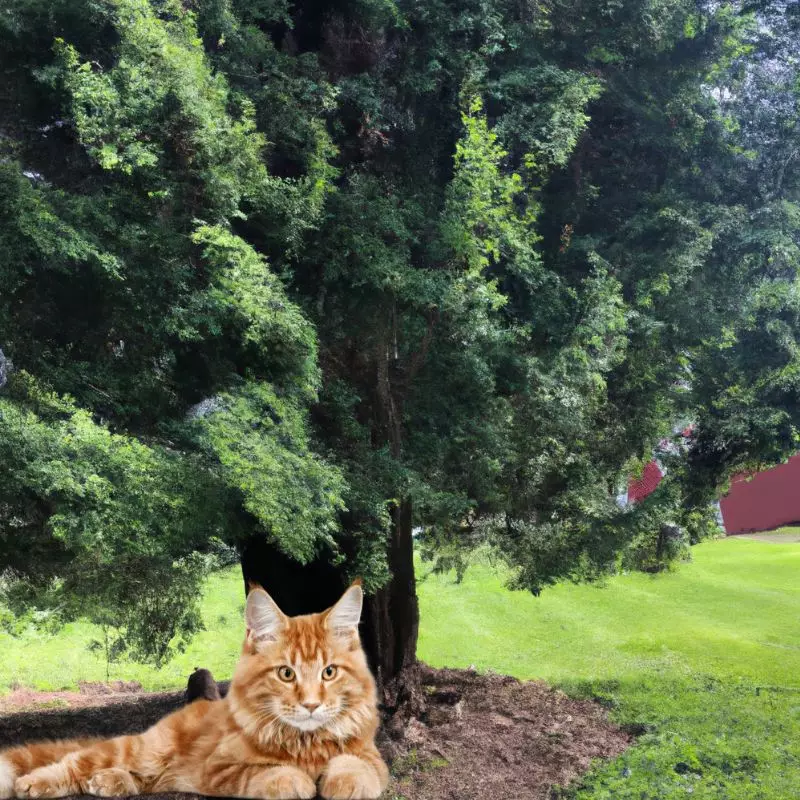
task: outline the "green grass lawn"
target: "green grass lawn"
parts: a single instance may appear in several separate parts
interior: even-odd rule
[[[751,538],[764,541],[793,542],[800,541],[800,527],[796,526],[786,526],[784,527],[759,533],[747,534],[738,534],[743,538]]]
[[[796,535],[800,534],[800,526],[785,526],[769,532],[769,533],[792,535]]]
[[[775,530],[770,532],[771,533],[789,535],[796,535],[800,534],[800,526],[787,526]]]
[[[635,746],[617,760],[596,766],[580,786],[565,790],[561,796],[580,799],[669,800],[686,797],[725,800],[796,800],[800,797],[800,690],[800,661],[800,544],[728,539],[693,547],[693,561],[672,573],[655,576],[628,574],[609,580],[605,586],[557,586],[537,597],[504,589],[501,576],[484,560],[473,566],[460,586],[449,576],[429,576],[420,583],[421,614],[420,657],[435,666],[474,666],[527,678],[543,678],[575,695],[593,697],[608,706],[618,721],[642,733]],[[136,679],[149,689],[182,687],[193,666],[207,666],[220,677],[229,676],[238,654],[242,632],[241,576],[237,568],[211,578],[202,604],[207,630],[161,671],[135,664],[111,665],[111,678]],[[0,693],[16,682],[45,689],[73,688],[78,680],[105,680],[105,664],[85,649],[96,634],[89,625],[75,624],[53,638],[29,634],[19,640],[0,634]]]
[[[146,689],[155,690],[185,687],[187,678],[195,666],[206,667],[221,678],[230,677],[242,644],[244,602],[241,570],[236,567],[212,576],[206,587],[202,604],[202,616],[207,629],[198,634],[184,653],[179,654],[160,670],[148,666],[127,662],[110,664],[110,679],[138,680]],[[79,681],[106,681],[106,660],[88,651],[88,643],[100,637],[98,629],[86,623],[72,623],[56,636],[49,636],[30,629],[23,637],[15,638],[0,632],[0,695],[19,684],[45,690],[76,689]]]
[[[422,621],[419,656],[435,666],[474,666],[527,678],[543,678],[575,694],[594,697],[608,705],[619,722],[645,732],[634,747],[617,760],[597,767],[581,786],[564,793],[564,797],[645,799],[694,798],[796,800],[800,797],[800,544],[779,544],[729,538],[693,547],[693,561],[675,572],[656,576],[633,574],[616,577],[604,586],[557,586],[538,597],[505,591],[496,572],[484,563],[473,567],[460,587],[448,575],[426,577],[420,593]]]

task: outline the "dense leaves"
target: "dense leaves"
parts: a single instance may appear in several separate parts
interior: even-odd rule
[[[0,397],[0,537],[3,596],[18,609],[44,607],[114,625],[134,655],[161,660],[197,627],[195,591],[217,548],[262,536],[302,562],[324,553],[374,590],[385,583],[397,557],[399,517],[422,527],[422,552],[460,570],[469,547],[487,540],[516,568],[515,585],[536,591],[554,580],[594,578],[620,566],[659,570],[712,530],[707,504],[735,471],[782,460],[797,447],[800,308],[797,297],[799,164],[796,17],[780,3],[700,3],[688,0],[516,3],[365,0],[332,4],[226,0],[14,0],[0,19],[0,348],[16,369]],[[694,421],[693,438],[665,448],[668,478],[654,496],[636,509],[619,509],[617,491],[662,441]]]
[[[5,80],[12,89],[27,80],[33,91],[27,116],[14,116],[7,107],[3,163],[2,291],[0,317],[3,345],[21,372],[3,400],[3,535],[6,591],[18,605],[33,598],[66,616],[87,611],[103,621],[115,618],[144,657],[162,658],[168,651],[153,640],[196,628],[197,583],[214,560],[197,561],[193,553],[210,553],[215,537],[234,543],[253,532],[272,537],[286,550],[306,560],[335,527],[342,501],[340,472],[310,451],[307,411],[320,385],[315,331],[264,258],[230,228],[244,206],[269,210],[285,185],[269,176],[264,159],[266,140],[256,129],[252,104],[211,69],[192,18],[181,5],[120,2],[82,7],[83,25],[96,26],[94,37],[78,35],[74,4],[20,5],[4,30]],[[318,214],[312,202],[297,208],[286,236]],[[48,25],[52,37],[39,49],[23,47],[33,29]],[[165,603],[171,585],[181,604]],[[298,183],[285,190],[311,194]],[[75,43],[55,34],[74,32]]]

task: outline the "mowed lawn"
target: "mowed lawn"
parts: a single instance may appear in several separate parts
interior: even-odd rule
[[[582,680],[618,680],[639,675],[642,671],[697,672],[733,679],[748,678],[760,683],[800,685],[800,546],[731,538],[700,545],[692,549],[692,561],[665,575],[626,574],[607,581],[603,587],[562,585],[547,589],[537,598],[525,592],[508,592],[496,570],[486,563],[473,566],[460,586],[451,577],[432,575],[423,579],[420,594],[422,622],[419,657],[435,666],[469,666],[554,682]]]
[[[111,680],[139,681],[146,690],[184,688],[188,676],[195,667],[207,667],[221,679],[230,677],[240,651],[244,632],[244,598],[241,571],[237,566],[211,576],[206,586],[202,603],[202,616],[206,629],[195,636],[186,651],[177,655],[159,670],[149,666],[129,662],[111,663],[109,670]],[[105,659],[87,649],[91,642],[101,638],[101,630],[87,623],[73,623],[68,625],[55,637],[29,629],[23,637],[14,637],[0,631],[0,695],[19,685],[44,690],[77,689],[79,681],[106,681],[106,664]]]
[[[545,590],[539,598],[504,589],[502,571],[483,559],[470,568],[463,583],[457,586],[452,575],[422,577],[419,588],[421,611],[420,658],[436,666],[476,667],[526,678],[542,678],[575,695],[595,698],[607,706],[618,721],[638,734],[637,743],[617,760],[597,766],[580,785],[565,790],[558,796],[588,800],[669,800],[688,797],[721,800],[800,800],[800,545],[789,538],[783,543],[730,538],[693,547],[693,561],[665,575],[624,574],[601,586],[562,585]],[[162,670],[126,663],[111,665],[111,678],[139,680],[147,689],[182,687],[193,666],[207,666],[220,677],[229,677],[241,644],[243,603],[240,570],[232,569],[211,578],[202,603],[207,630]],[[30,632],[18,640],[0,633],[0,694],[16,683],[45,689],[74,688],[79,680],[105,680],[105,664],[86,649],[97,633],[90,625],[74,624],[54,638]]]
[[[425,577],[420,594],[422,619],[420,657],[435,666],[474,666],[527,678],[542,678],[574,694],[594,697],[608,706],[618,721],[640,734],[636,745],[617,760],[597,767],[582,784],[563,793],[564,797],[640,800],[669,800],[688,797],[721,800],[798,800],[800,796],[800,544],[731,539],[706,543],[692,549],[693,561],[665,575],[627,574],[609,580],[604,587],[563,585],[546,590],[539,598],[503,589],[502,580],[487,563],[473,566],[460,586],[449,575]]]

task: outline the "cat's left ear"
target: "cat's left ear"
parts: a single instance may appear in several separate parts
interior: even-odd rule
[[[278,641],[280,633],[286,626],[286,617],[277,605],[261,586],[252,586],[247,598],[245,615],[248,639],[254,642],[264,642],[273,643]]]
[[[336,637],[347,638],[357,633],[363,605],[363,592],[359,580],[349,587],[340,599],[329,611],[326,617],[326,626]]]

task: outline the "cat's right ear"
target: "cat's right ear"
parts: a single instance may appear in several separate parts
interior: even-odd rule
[[[247,597],[245,616],[248,639],[255,643],[269,643],[278,641],[279,636],[286,624],[286,617],[276,604],[263,588],[253,586]]]

